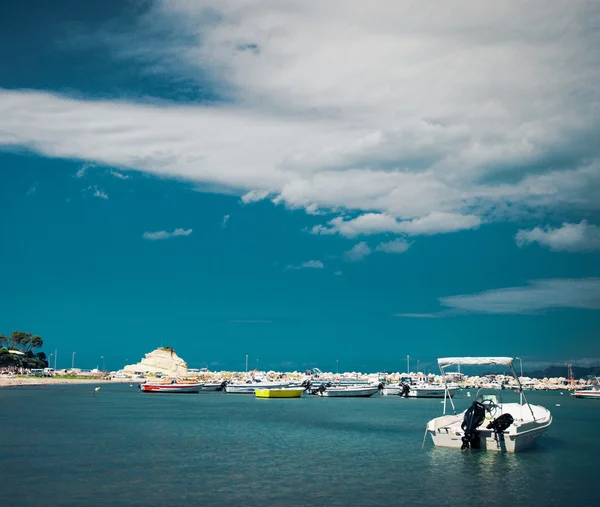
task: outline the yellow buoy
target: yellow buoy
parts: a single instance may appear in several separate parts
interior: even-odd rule
[[[95,391],[99,391],[100,389],[100,387],[96,387],[95,390]]]

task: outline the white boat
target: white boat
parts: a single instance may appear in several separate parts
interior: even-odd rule
[[[600,387],[598,384],[598,376],[596,378],[593,385],[588,386],[583,389],[576,390],[570,394],[576,398],[595,399],[600,399]]]
[[[440,385],[421,383],[411,385],[411,384],[403,383],[405,384],[392,384],[383,387],[382,392],[383,395],[394,395],[404,397],[431,398],[443,398],[446,394],[451,397],[455,395],[457,388],[448,386],[447,391],[444,386]]]
[[[443,375],[445,366],[456,365],[500,365],[509,367],[519,386],[520,394],[520,403],[503,403],[497,394],[488,395],[482,394],[480,389],[475,400],[468,409],[457,415],[452,399],[448,396],[444,398],[444,415],[428,421],[426,430],[431,436],[435,446],[462,449],[480,449],[510,452],[517,452],[529,447],[548,429],[552,422],[551,412],[544,407],[529,404],[524,394],[518,377],[513,366],[513,359],[508,357],[464,357],[460,358],[442,358],[437,360]],[[452,407],[453,415],[446,415],[448,399]]]
[[[379,386],[351,385],[344,385],[328,387],[322,383],[316,393],[320,396],[327,397],[371,397],[379,391]]]
[[[224,391],[226,384],[226,382],[206,382],[201,384],[200,385],[200,389],[198,389],[202,392],[211,391]]]
[[[163,393],[198,393],[200,389],[201,384],[199,383],[173,381],[171,382],[163,382],[159,383],[153,382],[139,384],[142,392]]]
[[[266,381],[250,381],[243,383],[228,383],[225,387],[225,392],[229,393],[242,394],[254,394],[256,389],[268,389],[289,387],[290,383],[288,382]]]

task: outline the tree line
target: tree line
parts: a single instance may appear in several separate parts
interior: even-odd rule
[[[34,335],[31,333],[17,330],[12,332],[9,337],[0,333],[0,366],[6,367],[7,366],[21,368],[43,368],[48,366],[46,354],[42,351],[35,353],[36,349],[41,349],[43,345],[43,339],[38,335]],[[22,354],[11,353],[10,351],[17,351]]]

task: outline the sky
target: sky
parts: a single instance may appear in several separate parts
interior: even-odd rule
[[[529,367],[573,361],[580,366],[600,364],[600,99],[599,3],[591,1],[476,2],[346,1],[115,1],[97,2],[24,0],[0,5],[0,282],[0,333],[22,330],[43,336],[46,353],[58,352],[57,366],[121,368],[161,345],[172,346],[191,367],[244,370],[246,354],[251,368],[284,370],[403,371],[409,355],[414,368],[434,370],[435,357],[466,355],[520,356]]]

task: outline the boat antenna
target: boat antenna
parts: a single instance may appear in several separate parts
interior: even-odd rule
[[[532,415],[534,421],[536,421],[536,418],[534,413],[530,405],[524,392],[519,378],[514,368],[512,361],[510,363],[510,368],[513,375],[516,380],[519,387],[519,390],[525,401]]]

